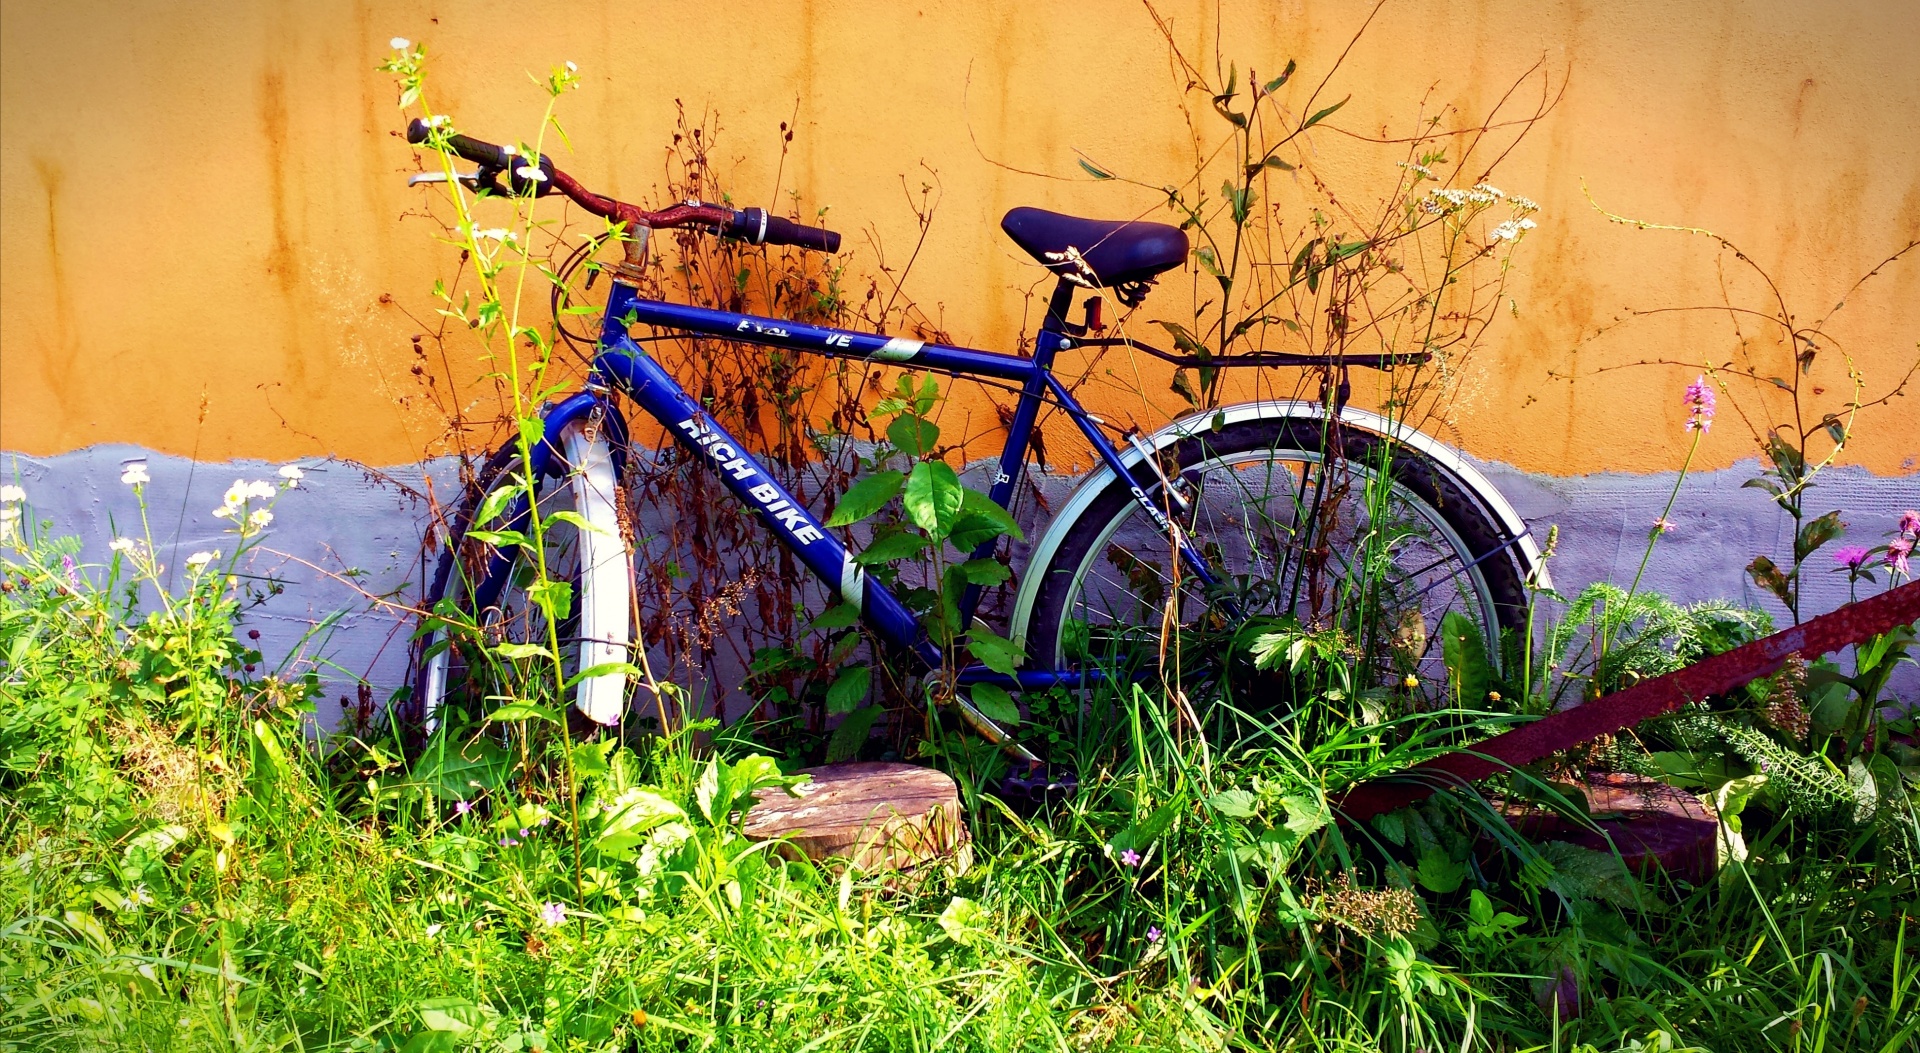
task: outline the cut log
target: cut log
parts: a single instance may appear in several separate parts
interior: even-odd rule
[[[798,798],[777,787],[760,791],[745,820],[744,833],[753,840],[784,839],[787,852],[819,862],[833,861],[866,872],[890,869],[907,871],[938,860],[964,871],[971,857],[955,780],[937,770],[900,763],[852,762],[803,770],[812,780],[798,788]]]

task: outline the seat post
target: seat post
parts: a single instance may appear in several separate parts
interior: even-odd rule
[[[1076,291],[1082,287],[1063,277],[1058,279],[1051,295],[1046,314],[1036,338],[1033,357],[1036,364],[1042,370],[1050,369],[1054,356],[1058,351],[1070,346],[1067,316],[1071,309]]]

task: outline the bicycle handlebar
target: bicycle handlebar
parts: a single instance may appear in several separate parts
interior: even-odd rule
[[[504,171],[513,193],[542,196],[557,190],[588,211],[612,221],[656,229],[684,227],[707,228],[719,234],[757,244],[792,246],[813,251],[838,252],[842,236],[835,231],[800,224],[756,208],[740,210],[693,200],[654,212],[588,191],[573,178],[553,167],[550,158],[540,156],[529,163],[514,147],[497,145],[450,132],[442,138],[448,150],[482,167],[481,176],[486,182]],[[405,136],[410,144],[427,144],[434,134],[434,125],[417,117],[410,122]]]

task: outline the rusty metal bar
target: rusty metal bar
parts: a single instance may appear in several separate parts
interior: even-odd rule
[[[1920,619],[1920,580],[1911,582],[1666,675],[1546,717],[1457,751],[1352,787],[1335,803],[1336,811],[1349,821],[1360,821],[1422,800],[1440,788],[1466,784],[1531,762],[1712,695],[1726,692],[1778,670],[1794,653],[1811,659]]]

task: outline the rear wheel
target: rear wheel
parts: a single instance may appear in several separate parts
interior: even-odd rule
[[[1168,663],[1163,641],[1181,646],[1185,665],[1203,679],[1226,664],[1228,639],[1247,623],[1343,630],[1350,654],[1363,657],[1376,684],[1413,678],[1431,696],[1446,682],[1439,623],[1450,612],[1460,612],[1476,626],[1496,663],[1502,630],[1522,630],[1525,623],[1524,569],[1512,540],[1457,479],[1417,451],[1348,425],[1338,440],[1323,443],[1319,419],[1280,418],[1239,422],[1183,439],[1158,453],[1160,468],[1185,505],[1156,481],[1148,493],[1209,569],[1211,585],[1178,557],[1166,531],[1152,521],[1122,480],[1115,480],[1083,512],[1048,563],[1026,631],[1030,662],[1059,669]]]
[[[629,681],[623,671],[608,671],[565,686],[580,671],[630,661],[632,582],[628,551],[619,527],[613,467],[605,441],[588,441],[577,425],[562,433],[563,477],[535,480],[534,493],[543,530],[539,557],[518,539],[532,536],[532,515],[516,447],[503,448],[488,461],[456,515],[427,597],[429,621],[420,641],[412,696],[400,714],[414,734],[430,733],[451,711],[478,718],[510,700],[569,703],[583,716],[601,725],[616,723],[625,712]],[[557,639],[559,663],[534,651],[550,651]]]

